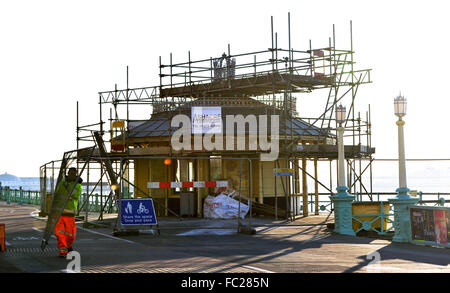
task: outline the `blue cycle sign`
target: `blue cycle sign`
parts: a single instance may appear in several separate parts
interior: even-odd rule
[[[157,221],[154,208],[153,201],[152,199],[125,199],[121,201],[121,225],[156,225]]]

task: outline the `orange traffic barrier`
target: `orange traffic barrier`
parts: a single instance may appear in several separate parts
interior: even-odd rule
[[[0,223],[0,251],[5,251],[6,247],[5,242],[6,244],[5,237],[5,225],[4,223]]]

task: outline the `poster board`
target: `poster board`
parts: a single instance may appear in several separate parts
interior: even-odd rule
[[[222,133],[222,114],[221,107],[191,107],[191,128],[193,134],[204,134],[208,133],[213,134],[218,134]]]
[[[428,207],[414,206],[409,208],[411,224],[411,242],[415,244],[430,245],[435,246],[450,247],[450,208],[442,207]]]

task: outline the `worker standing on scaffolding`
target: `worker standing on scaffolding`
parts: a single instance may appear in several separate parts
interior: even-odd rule
[[[68,252],[73,251],[72,246],[75,240],[76,234],[75,216],[77,211],[78,204],[78,200],[82,192],[82,188],[80,182],[75,182],[77,175],[77,169],[73,167],[69,169],[68,174],[65,179],[61,180],[61,181],[56,188],[55,195],[56,205],[60,210],[72,189],[75,183],[76,185],[70,198],[65,206],[63,211],[56,225],[54,230],[57,240],[57,245],[60,253],[59,256],[65,258]]]

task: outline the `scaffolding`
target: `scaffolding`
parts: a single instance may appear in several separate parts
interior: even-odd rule
[[[351,101],[345,125],[345,140],[352,143],[345,146],[345,155],[347,162],[348,182],[349,192],[356,191],[372,194],[372,156],[375,151],[371,143],[371,127],[370,104],[364,118],[356,109],[356,97],[360,85],[371,83],[371,69],[355,70],[352,29],[352,22],[350,22],[350,49],[336,48],[335,25],[327,47],[313,48],[310,40],[308,49],[303,51],[293,49],[291,45],[290,22],[290,14],[288,14],[288,48],[284,49],[279,46],[277,33],[273,31],[273,16],[271,20],[271,45],[267,50],[232,54],[230,44],[225,52],[218,56],[193,61],[189,50],[186,61],[174,64],[171,52],[168,63],[163,63],[160,55],[159,60],[159,85],[147,87],[129,88],[128,67],[127,72],[126,88],[99,92],[99,122],[86,125],[79,125],[78,106],[77,101],[77,123],[76,134],[77,150],[82,144],[93,145],[92,132],[98,132],[103,135],[110,133],[111,150],[109,156],[121,183],[121,187],[129,191],[132,187],[131,179],[135,159],[143,157],[134,150],[151,146],[151,144],[128,139],[131,132],[150,119],[168,124],[174,116],[193,106],[226,106],[253,110],[265,115],[280,114],[280,127],[284,128],[284,135],[280,136],[280,159],[286,161],[286,167],[295,169],[295,174],[292,178],[280,179],[286,196],[286,210],[290,209],[287,197],[294,195],[303,195],[303,216],[308,214],[308,194],[305,186],[306,178],[313,178],[317,195],[318,184],[334,195],[331,181],[332,162],[337,159],[336,139],[332,132],[337,128],[333,116],[336,106],[345,99]],[[306,94],[319,90],[326,91],[322,114],[312,117],[300,117],[297,111],[297,94]],[[330,161],[330,184],[321,182],[317,175],[317,161]],[[132,120],[130,107],[138,104],[149,110],[148,120]],[[298,135],[294,130],[294,118],[307,124],[306,130],[319,130],[316,136]],[[100,186],[104,186],[105,171],[102,166],[96,166],[99,170],[94,181]],[[197,154],[190,152],[174,154],[170,149],[165,155],[172,157],[194,158]],[[306,164],[308,160],[314,161],[316,171],[314,175],[307,173]],[[363,175],[368,173],[370,178],[370,186],[364,186],[362,179]],[[259,151],[235,153],[236,156],[257,155]],[[50,166],[48,162],[41,171],[43,177],[48,178],[47,173]],[[109,197],[100,213],[100,220],[107,209],[107,203],[112,204]],[[163,152],[143,156],[150,159],[163,155]],[[146,129],[145,134],[158,133],[159,129],[151,130]],[[109,107],[109,121],[105,117],[105,107]],[[125,107],[126,115],[120,115],[119,107]],[[230,153],[217,153],[213,155],[229,156]],[[295,214],[286,213],[286,217],[294,218]],[[172,127],[168,127],[168,138],[173,130]],[[88,164],[87,170],[96,169]],[[300,191],[300,181],[304,187]],[[277,199],[274,203],[277,212]],[[77,164],[83,161],[80,157]]]

